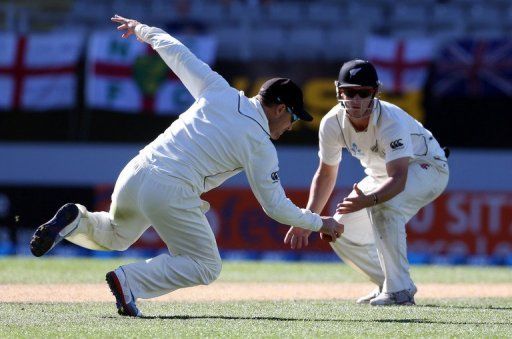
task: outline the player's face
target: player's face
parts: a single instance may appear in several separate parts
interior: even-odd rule
[[[359,119],[367,118],[371,113],[373,106],[373,99],[376,93],[376,89],[372,87],[338,87],[339,99],[340,102],[345,109],[350,118]]]
[[[289,108],[282,104],[275,106],[275,111],[269,120],[269,127],[272,140],[277,140],[283,133],[292,128],[292,124],[299,119]]]

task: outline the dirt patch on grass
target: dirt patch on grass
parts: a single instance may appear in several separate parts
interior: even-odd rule
[[[219,282],[206,286],[199,286],[178,290],[166,295],[150,300],[155,301],[181,301],[188,302],[211,301],[264,300],[306,300],[355,299],[368,293],[375,286],[364,283],[228,283]],[[0,285],[0,302],[91,302],[112,301],[113,297],[106,284],[12,284],[10,285]],[[415,299],[432,298],[470,298],[493,297],[512,297],[512,284],[418,284],[419,291]]]

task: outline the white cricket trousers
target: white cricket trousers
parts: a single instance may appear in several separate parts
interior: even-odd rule
[[[405,225],[420,209],[434,200],[443,192],[447,185],[449,176],[448,164],[439,160],[435,163],[415,162],[409,164],[407,183],[404,191],[388,201],[377,205],[342,217],[342,222],[345,226],[344,234],[335,242],[330,244],[334,251],[344,262],[360,271],[376,284],[383,287],[383,292],[394,292],[413,288],[414,284],[410,277],[407,253]],[[367,194],[374,192],[383,182],[380,180],[367,176],[358,185],[361,190]]]
[[[123,251],[130,247],[151,224],[171,252],[144,261],[123,265],[129,287],[135,298],[150,298],[162,295],[180,288],[211,283],[219,276],[222,264],[214,235],[204,213],[210,205],[200,199],[199,194],[185,181],[160,172],[153,166],[145,161],[142,156],[137,156],[124,168],[117,179],[112,197],[110,212],[88,212],[84,206],[78,205],[82,213],[82,218],[76,231],[69,235],[66,239],[82,247],[98,250],[114,250]]]

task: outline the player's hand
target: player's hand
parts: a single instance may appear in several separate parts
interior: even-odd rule
[[[287,244],[289,243],[291,248],[294,249],[300,249],[304,247],[308,246],[308,240],[309,236],[312,232],[312,231],[292,226],[288,231],[284,239],[284,243]]]
[[[331,242],[335,242],[337,238],[339,238],[344,231],[344,225],[337,222],[335,220],[333,217],[321,217],[323,222],[323,224],[320,230],[319,229],[321,239],[325,241]]]
[[[345,214],[355,212],[368,207],[373,206],[373,198],[364,194],[359,188],[357,183],[353,185],[353,190],[349,196],[343,199],[343,201],[337,205],[336,212],[340,214]]]
[[[117,27],[117,30],[124,31],[126,31],[122,34],[122,38],[129,38],[130,36],[135,34],[135,27],[139,24],[141,23],[137,21],[137,20],[125,18],[116,14],[111,18],[111,21],[122,24]],[[137,40],[141,41],[138,37]]]

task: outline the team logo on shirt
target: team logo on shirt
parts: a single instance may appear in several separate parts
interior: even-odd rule
[[[373,146],[371,146],[370,150],[375,153],[378,153],[379,149],[378,148],[378,144],[377,139],[375,143]]]
[[[279,181],[279,178],[277,170],[276,172],[271,173],[271,178],[273,182],[275,182]]]
[[[364,154],[362,150],[360,149],[356,143],[352,143],[352,145],[350,149],[351,153],[356,157],[360,156],[364,156]]]
[[[378,154],[380,157],[385,158],[385,150],[383,148],[379,149],[378,141],[376,140],[375,144],[370,148],[371,152]]]
[[[404,143],[403,145],[402,139],[398,139],[396,140],[395,140],[390,143],[390,148],[391,146],[392,150],[396,150],[404,148]]]

